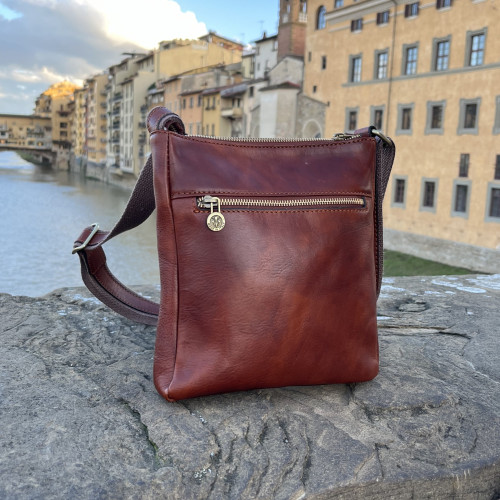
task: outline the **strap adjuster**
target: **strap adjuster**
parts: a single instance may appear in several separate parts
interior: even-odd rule
[[[93,228],[91,232],[84,242],[80,245],[76,247],[73,248],[72,253],[73,254],[74,254],[84,249],[85,249],[99,229],[99,225],[98,223],[94,223],[89,226]]]

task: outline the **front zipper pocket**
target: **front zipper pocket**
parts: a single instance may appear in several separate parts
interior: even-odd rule
[[[207,225],[211,231],[221,231],[225,226],[225,219],[222,213],[222,208],[242,210],[263,210],[270,209],[275,210],[300,209],[304,210],[311,209],[337,209],[345,207],[354,208],[364,208],[367,204],[364,196],[324,196],[301,198],[257,198],[219,197],[208,195],[197,198],[197,208],[211,211],[207,218]]]

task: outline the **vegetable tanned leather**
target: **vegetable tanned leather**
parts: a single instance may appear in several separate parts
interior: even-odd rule
[[[186,136],[180,118],[164,108],[155,108],[148,117],[152,156],[136,187],[141,193],[154,186],[154,198],[134,193],[123,217],[110,233],[99,231],[79,253],[84,281],[95,295],[125,316],[148,323],[158,322],[154,364],[154,381],[158,392],[171,401],[224,392],[285,386],[364,382],[377,376],[379,364],[376,306],[382,273],[382,202],[394,156],[394,146],[370,134],[369,128],[348,140],[250,141]],[[107,267],[101,245],[115,235],[139,224],[157,206],[157,231],[161,286],[160,307],[135,295],[114,278]],[[206,224],[211,211],[199,206],[198,200],[206,195],[241,200],[287,200],[292,206],[255,206],[248,204],[219,208],[225,219],[224,228],[213,232]],[[315,200],[323,198],[355,198],[363,201],[356,206],[341,203],[335,206],[295,205],[295,200]],[[91,232],[87,227],[74,245],[81,245]]]

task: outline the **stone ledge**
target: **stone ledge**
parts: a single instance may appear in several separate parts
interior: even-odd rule
[[[205,397],[172,404],[158,396],[151,381],[155,328],[135,324],[114,314],[80,288],[59,290],[39,299],[0,295],[0,416],[0,498],[105,498],[252,499],[257,498],[300,499],[387,499],[391,498],[500,499],[500,275],[484,276],[385,279],[379,304],[381,371],[375,380],[365,384],[274,389]],[[158,296],[157,287],[142,287],[142,293]]]

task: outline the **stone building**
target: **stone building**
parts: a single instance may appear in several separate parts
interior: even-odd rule
[[[87,107],[87,87],[82,87],[84,88],[74,90],[74,108],[72,130],[72,150],[76,164],[80,168],[86,163],[87,141],[86,111]]]
[[[386,241],[389,247],[433,259],[462,265],[478,270],[499,270],[500,230],[500,52],[500,39],[494,35],[500,16],[494,2],[438,0],[430,2],[395,2],[383,0],[337,0],[332,4],[319,0],[309,0],[304,85],[306,94],[327,104],[325,125],[327,136],[342,130],[349,131],[373,123],[395,139],[397,154],[385,206]]]
[[[88,167],[100,166],[104,166],[106,159],[107,129],[107,93],[105,89],[108,82],[108,73],[102,73],[87,79],[86,84],[87,89],[86,96],[86,148]]]
[[[75,90],[79,88],[77,85],[67,81],[54,84],[37,98],[35,105],[35,115],[43,117],[50,117],[51,121],[52,150],[55,156],[55,167],[68,170],[69,166],[72,142],[72,135],[73,115],[74,107],[73,103]]]
[[[304,75],[304,61],[305,39],[308,15],[308,3],[304,0],[280,0],[279,23],[278,33],[275,38],[277,63],[266,72],[265,76],[267,80],[266,85],[259,84],[257,98],[251,110],[250,127],[251,135],[255,137],[284,138],[289,137],[322,137],[324,132],[325,104],[313,97],[305,95],[302,90],[302,86]]]

